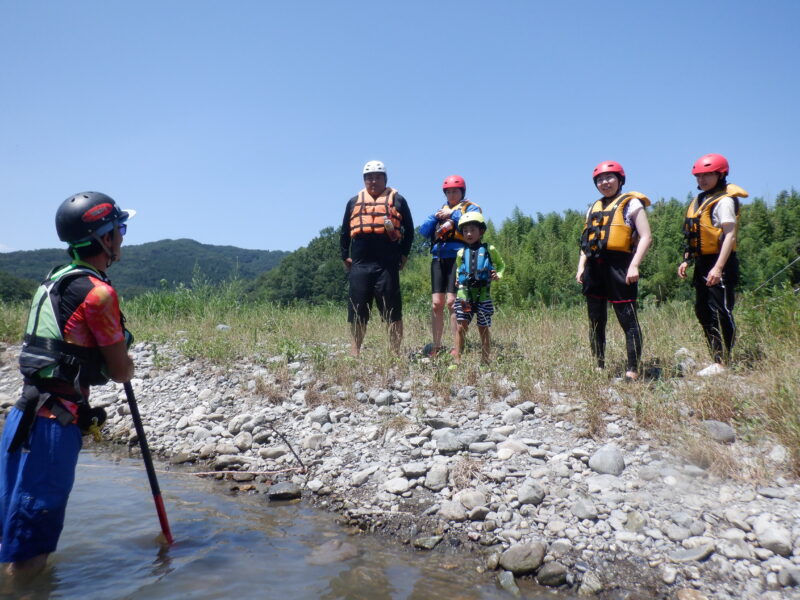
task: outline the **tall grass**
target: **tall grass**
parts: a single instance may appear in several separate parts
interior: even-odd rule
[[[430,340],[428,303],[411,302],[404,308],[405,352],[399,356],[389,351],[386,330],[377,318],[370,322],[361,359],[348,357],[349,338],[345,306],[281,306],[244,302],[242,281],[213,285],[199,278],[191,286],[150,292],[123,304],[129,324],[138,341],[177,343],[186,355],[228,365],[244,359],[265,365],[273,372],[271,383],[260,382],[266,396],[278,397],[287,394],[291,379],[286,365],[302,357],[311,362],[326,385],[338,385],[347,392],[344,402],[352,402],[353,383],[360,382],[365,389],[410,381],[421,408],[434,399],[456,411],[465,407],[457,392],[468,385],[477,387],[479,406],[519,388],[519,401],[578,403],[583,409],[571,416],[589,436],[602,436],[606,414],[613,411],[629,417],[661,438],[684,445],[685,435],[702,418],[730,422],[745,441],[757,445],[774,438],[790,452],[794,471],[800,475],[800,376],[800,298],[788,287],[768,297],[740,296],[736,310],[738,338],[730,370],[710,379],[680,376],[678,348],[685,348],[701,368],[711,361],[691,304],[684,302],[644,305],[639,313],[644,339],[644,364],[647,375],[637,384],[625,384],[617,379],[624,373],[625,358],[624,337],[610,310],[607,340],[607,370],[597,373],[588,347],[588,320],[583,307],[515,309],[499,306],[492,325],[493,361],[488,369],[480,365],[477,331],[469,331],[467,350],[461,367],[450,370],[449,354],[432,362],[419,359],[419,351]],[[0,340],[13,343],[19,341],[27,306],[0,303]]]

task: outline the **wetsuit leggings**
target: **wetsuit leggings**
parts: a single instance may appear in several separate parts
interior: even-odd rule
[[[722,282],[709,288],[706,284],[706,277],[717,261],[719,255],[706,255],[699,257],[696,262],[693,281],[696,293],[695,306],[695,314],[702,327],[714,361],[718,363],[727,362],[735,341],[736,327],[733,315],[735,296],[735,287],[739,280],[739,266],[737,254],[732,252],[722,272]]]
[[[627,353],[626,371],[637,371],[641,360],[642,338],[641,329],[638,320],[635,300],[628,302],[612,302],[618,321],[624,331]],[[604,358],[606,337],[605,333],[607,321],[607,300],[603,299],[587,296],[587,306],[590,323],[590,340],[592,352],[597,361],[598,366],[602,368],[606,365]]]
[[[735,340],[736,327],[733,315],[733,311],[735,296],[733,287],[722,283],[712,287],[706,286],[704,281],[696,286],[695,313],[702,327],[714,361],[718,363],[727,362]]]

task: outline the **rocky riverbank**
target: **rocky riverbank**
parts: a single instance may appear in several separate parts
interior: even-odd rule
[[[274,370],[244,361],[226,368],[186,359],[173,347],[138,344],[133,351],[139,377],[133,381],[151,449],[173,464],[194,463],[199,470],[218,472],[229,487],[281,497],[300,495],[342,515],[343,520],[362,529],[393,537],[423,551],[480,553],[503,587],[515,594],[515,577],[534,577],[539,583],[584,595],[610,598],[749,599],[800,598],[800,484],[784,473],[788,453],[780,445],[748,446],[725,423],[701,422],[693,434],[711,450],[718,446],[729,456],[752,465],[757,476],[753,482],[731,481],[679,458],[679,452],[614,409],[617,382],[609,382],[610,411],[603,415],[606,439],[590,439],[579,424],[584,402],[556,390],[539,390],[537,403],[525,398],[512,381],[495,381],[491,387],[463,385],[444,398],[425,385],[436,370],[420,370],[421,381],[379,378],[383,386],[360,380],[344,388],[328,382],[303,358],[284,366],[282,357],[273,358]],[[103,431],[107,438],[133,445],[135,436],[121,386],[108,385],[93,391],[92,405],[105,407],[110,417]],[[5,410],[16,399],[20,383],[16,367],[17,346],[0,351],[0,402]]]

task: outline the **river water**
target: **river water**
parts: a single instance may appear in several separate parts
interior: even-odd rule
[[[495,584],[493,576],[476,572],[477,561],[466,557],[417,552],[375,537],[349,535],[331,515],[302,503],[267,503],[263,495],[234,498],[221,493],[218,485],[184,473],[159,473],[159,479],[175,543],[167,549],[158,544],[159,524],[141,459],[117,458],[84,450],[81,455],[58,551],[51,557],[46,571],[31,584],[19,586],[0,574],[0,598],[19,600],[69,599],[94,600],[134,599],[138,600],[235,599],[401,599],[418,600],[436,598],[472,600],[512,598]],[[524,598],[538,600],[567,598],[520,582]]]

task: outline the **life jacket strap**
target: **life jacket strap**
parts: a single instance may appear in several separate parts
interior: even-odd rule
[[[23,446],[28,447],[29,438],[37,415],[42,408],[47,408],[54,415],[61,425],[66,426],[74,421],[74,415],[67,409],[49,392],[42,392],[35,385],[24,383],[23,392],[15,407],[22,411],[23,415],[18,425],[8,449],[8,453],[13,453]]]

